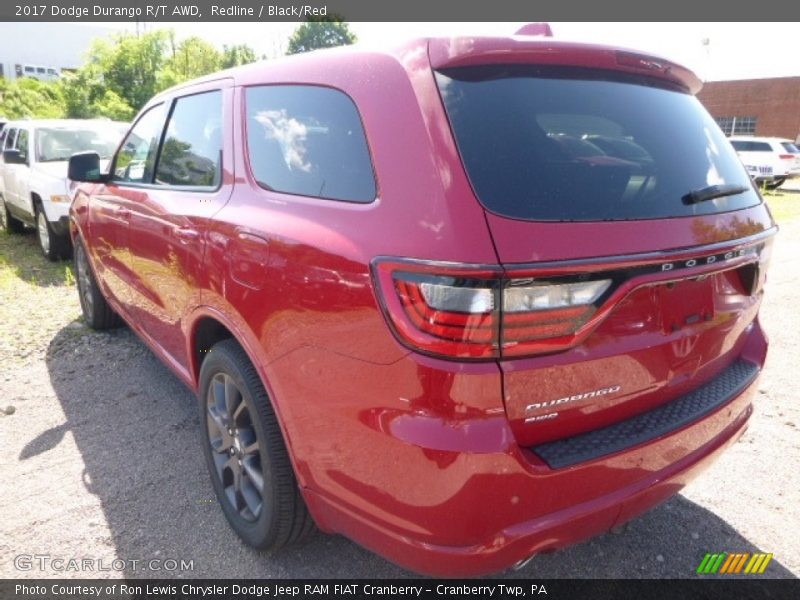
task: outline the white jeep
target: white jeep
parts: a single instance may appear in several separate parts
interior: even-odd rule
[[[71,200],[67,171],[68,161],[72,154],[84,151],[95,151],[104,159],[110,159],[127,125],[105,120],[21,120],[6,123],[3,143],[2,182],[0,189],[0,219],[5,229],[12,233],[20,233],[28,226],[35,227],[43,254],[50,260],[69,257],[71,251],[68,223],[68,212]]]

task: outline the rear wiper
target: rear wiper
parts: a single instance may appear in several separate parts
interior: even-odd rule
[[[739,194],[748,191],[749,187],[736,184],[722,184],[720,185],[713,185],[696,190],[691,191],[682,197],[683,203],[689,205],[698,203],[714,199]]]

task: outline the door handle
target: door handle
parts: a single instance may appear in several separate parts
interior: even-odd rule
[[[180,240],[184,242],[194,241],[200,238],[200,232],[194,229],[190,228],[178,228],[174,230],[174,232],[176,237]]]

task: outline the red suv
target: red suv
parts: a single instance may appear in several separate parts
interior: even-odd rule
[[[343,535],[412,570],[451,577],[494,572],[617,526],[674,494],[744,431],[752,411],[751,392],[768,347],[757,317],[775,224],[735,152],[695,97],[701,82],[681,65],[613,48],[557,42],[546,38],[467,38],[415,40],[389,52],[341,49],[264,62],[192,81],[158,95],[141,111],[104,175],[95,154],[73,155],[69,172],[80,184],[70,212],[78,285],[85,320],[98,330],[125,321],[198,396],[203,447],[219,502],[234,531],[255,548],[276,549],[302,538],[315,527]]]

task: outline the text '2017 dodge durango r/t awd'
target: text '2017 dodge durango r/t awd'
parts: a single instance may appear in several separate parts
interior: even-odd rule
[[[494,572],[617,526],[674,494],[744,431],[752,411],[751,392],[768,347],[757,317],[775,225],[734,150],[694,96],[701,84],[690,71],[666,61],[613,48],[522,37],[415,40],[386,53],[355,48],[319,52],[247,66],[190,82],[157,95],[141,110],[105,175],[91,152],[72,156],[69,176],[81,182],[70,212],[78,285],[85,320],[94,328],[112,327],[121,317],[198,396],[203,447],[219,503],[234,530],[255,548],[276,549],[300,539],[314,528],[340,533],[405,567],[424,573],[457,576]]]

